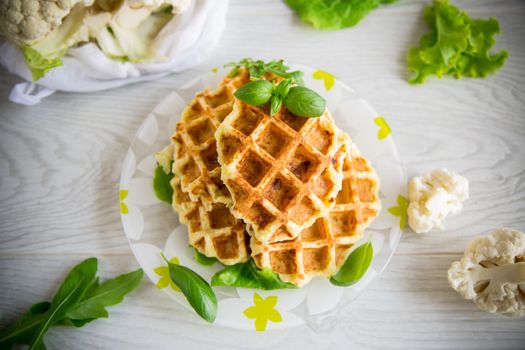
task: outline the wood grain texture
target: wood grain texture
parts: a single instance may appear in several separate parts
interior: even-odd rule
[[[113,308],[111,319],[99,321],[81,330],[58,329],[51,332],[47,340],[50,349],[207,348],[252,348],[287,345],[291,348],[344,348],[484,349],[525,348],[525,321],[509,319],[480,312],[449,288],[444,275],[451,262],[459,258],[467,242],[477,235],[504,225],[525,231],[525,48],[522,43],[525,32],[525,5],[523,1],[482,0],[454,1],[474,17],[497,17],[503,29],[496,46],[508,49],[511,58],[499,73],[486,79],[432,80],[420,87],[406,84],[406,52],[426,29],[420,14],[426,1],[407,0],[376,10],[355,28],[339,31],[317,31],[301,23],[281,1],[254,1],[234,0],[230,4],[226,29],[214,53],[198,68],[157,80],[105,92],[81,94],[57,93],[34,107],[18,106],[7,101],[10,89],[19,79],[0,70],[0,291],[0,323],[4,325],[15,319],[29,304],[50,296],[68,268],[84,256],[99,256],[104,274],[109,276],[136,268],[136,264],[122,231],[117,200],[118,182],[123,158],[138,126],[160,99],[195,75],[241,57],[280,58],[324,69],[351,85],[388,120],[410,176],[442,166],[466,175],[471,184],[471,197],[461,214],[448,220],[444,232],[418,236],[407,230],[390,267],[352,307],[341,310],[339,321],[328,320],[316,330],[301,329],[275,334],[269,339],[261,335],[202,326],[196,319],[191,319],[148,282],[124,304]]]

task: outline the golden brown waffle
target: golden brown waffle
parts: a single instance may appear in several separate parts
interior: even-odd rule
[[[292,236],[285,230],[279,231],[269,243],[265,244],[252,237],[251,242],[252,256],[259,268],[269,268],[279,275],[283,281],[290,282],[303,286],[316,276],[331,276],[336,273],[339,268],[346,259],[353,245],[362,238],[365,229],[378,214],[381,206],[378,194],[379,181],[375,171],[366,158],[362,157],[356,147],[351,142],[347,142],[345,146],[347,150],[343,169],[344,173],[343,186],[337,197],[336,204],[327,216],[319,218],[313,225],[302,231],[299,236],[292,240],[282,241]]]
[[[241,220],[237,220],[230,212],[226,205],[219,203],[212,204],[210,211],[203,205],[201,201],[192,201],[188,194],[182,189],[180,176],[175,175],[170,183],[174,191],[172,201],[172,205],[179,215],[179,221],[188,226],[188,231],[189,243],[201,253],[209,257],[216,257],[222,264],[230,265],[246,261],[250,259],[248,243],[249,238],[245,230],[245,226]],[[158,153],[156,157],[160,164],[166,169],[166,162],[170,163],[173,157],[174,145],[170,145],[162,151]]]
[[[318,118],[304,118],[293,115],[283,107],[274,117],[270,117],[267,107],[259,108],[235,99],[233,111],[223,122],[216,131],[218,159],[222,167],[221,178],[232,195],[233,201],[231,208],[233,215],[251,225],[252,232],[259,241],[268,242],[278,229],[286,229],[294,237],[300,234],[302,230],[310,226],[320,217],[327,214],[334,204],[336,196],[341,187],[344,152],[339,151],[341,133],[336,127],[328,111]]]
[[[174,173],[179,176],[182,189],[194,201],[201,201],[207,210],[212,210],[214,203],[231,204],[231,197],[227,189],[223,184],[220,178],[221,169],[217,159],[216,143],[214,135],[216,129],[223,120],[232,110],[233,94],[239,87],[249,82],[249,74],[244,70],[240,70],[238,75],[233,78],[225,77],[221,82],[216,90],[205,90],[197,94],[193,100],[185,109],[182,114],[181,121],[177,125],[172,138],[176,150],[174,160]]]

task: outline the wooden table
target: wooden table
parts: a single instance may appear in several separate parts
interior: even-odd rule
[[[475,236],[502,226],[525,230],[525,5],[522,1],[482,0],[455,0],[474,17],[497,17],[503,29],[496,46],[508,49],[511,57],[499,73],[486,79],[433,80],[422,86],[412,86],[406,83],[406,52],[426,29],[421,14],[425,1],[407,0],[377,10],[355,28],[339,31],[317,31],[301,23],[281,1],[255,1],[235,0],[230,3],[225,32],[213,53],[200,67],[155,81],[103,92],[80,94],[57,93],[35,107],[24,107],[8,102],[9,89],[20,80],[1,70],[0,78],[0,326],[13,322],[32,303],[51,297],[67,270],[82,259],[91,256],[99,257],[102,277],[109,277],[138,267],[121,228],[117,198],[121,162],[136,130],[146,115],[171,89],[220,64],[243,57],[280,58],[321,68],[332,73],[352,86],[389,120],[409,176],[443,166],[463,174],[470,180],[471,196],[461,214],[446,221],[446,231],[419,236],[407,230],[389,267],[350,308],[341,310],[339,317],[327,320],[316,329],[300,328],[265,336],[261,334],[209,327],[188,319],[183,309],[157,290],[148,280],[122,304],[111,308],[109,319],[102,319],[80,329],[54,327],[45,338],[49,349],[187,349],[208,348],[221,349],[246,348],[357,349],[525,349],[525,319],[512,319],[480,311],[448,286],[446,272],[450,264],[461,257],[466,244]]]

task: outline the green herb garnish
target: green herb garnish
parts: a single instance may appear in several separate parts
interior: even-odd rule
[[[340,29],[354,26],[362,20],[371,11],[375,9],[381,4],[391,3],[398,0],[285,0],[286,4],[298,13],[302,21],[309,23],[318,29]]]
[[[260,106],[268,102],[272,96],[274,92],[274,85],[270,81],[266,80],[256,80],[245,85],[238,89],[234,94],[238,99],[251,105],[256,106]]]
[[[250,261],[229,266],[222,270],[217,272],[212,278],[211,283],[212,286],[226,286],[248,288],[267,290],[298,288],[295,284],[284,282],[274,272],[267,268],[262,270],[258,269],[253,260]]]
[[[369,267],[373,257],[373,248],[371,240],[355,249],[348,257],[337,273],[330,278],[331,283],[338,286],[349,286],[358,282],[365,274]]]
[[[171,173],[166,174],[163,169],[162,165],[158,165],[156,169],[154,174],[153,185],[154,191],[158,199],[167,203],[170,204],[172,203],[173,192],[173,188],[171,187],[170,182],[175,174]],[[171,170],[171,164],[170,167]]]
[[[242,67],[246,68],[248,71],[252,80],[257,80],[268,73],[272,73],[282,78],[288,79],[292,79],[296,84],[301,86],[304,85],[302,78],[304,72],[298,71],[289,71],[291,68],[284,64],[283,60],[274,60],[267,62],[260,60],[254,60],[250,58],[245,58],[237,62],[231,62],[224,65],[224,67],[233,67],[230,73],[230,77],[234,77],[238,74],[238,70]]]
[[[283,102],[289,111],[298,116],[303,117],[318,117],[323,114],[326,106],[326,101],[318,94],[312,90],[302,86],[297,86],[291,87],[293,79],[286,79],[276,85],[266,80],[257,80],[249,83],[238,89],[234,94],[236,98],[248,104],[256,106],[260,106],[269,102],[271,103],[270,110],[270,115],[273,116],[281,109]]]
[[[127,294],[139,286],[144,272],[140,269],[107,281],[101,285],[97,276],[97,258],[88,258],[72,269],[59,288],[51,303],[45,301],[35,304],[14,324],[0,332],[0,348],[8,349],[15,344],[28,344],[30,349],[46,349],[43,342],[44,336],[50,327],[57,325],[66,325],[80,327],[98,318],[109,316],[106,307],[120,303]]]
[[[194,250],[194,258],[196,262],[204,266],[211,266],[215,264],[218,260],[217,259],[213,257],[209,257],[199,252],[197,249],[193,248]]]
[[[209,284],[199,275],[187,267],[170,262],[162,255],[163,258],[168,265],[170,278],[173,283],[178,287],[185,296],[189,303],[199,316],[211,323],[216,319],[218,305],[216,296]]]
[[[495,42],[494,36],[499,33],[499,24],[496,19],[481,20],[473,19],[446,0],[435,0],[424,9],[424,19],[429,27],[430,31],[421,37],[419,47],[410,49],[408,55],[408,69],[415,75],[408,81],[413,84],[423,84],[430,75],[435,75],[440,78],[444,75],[449,75],[459,78],[463,75],[469,77],[484,77],[494,72],[503,66],[508,56],[508,52],[504,50],[492,55],[490,51]]]

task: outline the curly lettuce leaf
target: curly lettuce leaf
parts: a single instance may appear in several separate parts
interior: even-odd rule
[[[494,36],[499,33],[499,24],[495,19],[481,20],[474,20],[446,0],[435,0],[425,8],[424,17],[430,31],[422,36],[418,47],[409,49],[407,60],[408,68],[413,74],[409,81],[413,84],[423,84],[429,76],[434,75],[440,78],[444,75],[451,75],[459,78],[464,75],[470,77],[484,77],[502,67],[509,54],[504,50],[496,54],[491,54],[490,50],[494,44]]]
[[[299,14],[302,21],[309,23],[318,29],[340,29],[354,26],[370,12],[375,9],[381,4],[393,3],[398,0],[285,0],[286,4]]]

